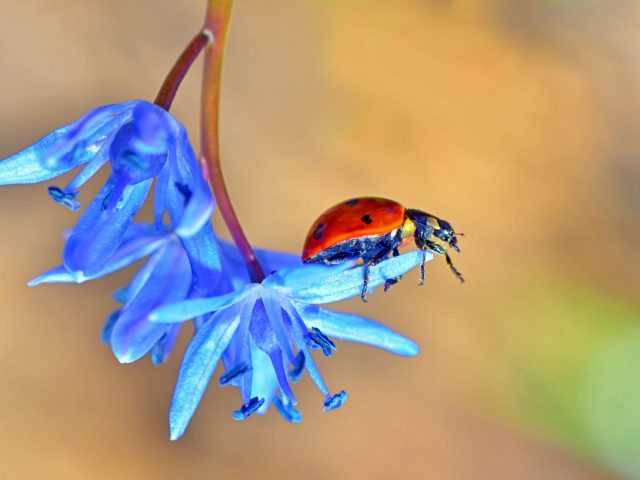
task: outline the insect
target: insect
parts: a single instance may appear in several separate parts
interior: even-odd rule
[[[427,250],[444,255],[449,269],[462,283],[464,280],[460,272],[455,268],[447,251],[448,246],[458,253],[457,237],[464,234],[454,232],[453,227],[446,221],[418,209],[408,209],[393,200],[375,197],[360,197],[342,202],[325,211],[313,224],[306,238],[302,255],[302,262],[307,263],[331,265],[361,259],[365,265],[363,286],[361,296],[363,302],[367,301],[370,268],[390,257],[399,255],[398,248],[407,243],[413,238],[417,247],[423,251],[422,261],[420,265],[420,285],[424,285],[424,266]],[[386,280],[384,290],[386,291],[402,277]]]

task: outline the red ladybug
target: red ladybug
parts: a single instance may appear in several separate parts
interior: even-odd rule
[[[367,301],[369,277],[369,268],[388,258],[392,253],[394,257],[399,255],[398,248],[413,238],[417,247],[425,252],[420,268],[420,285],[424,284],[424,264],[427,250],[444,255],[448,266],[454,275],[463,283],[463,278],[453,265],[446,250],[449,246],[458,252],[457,235],[448,222],[432,215],[416,209],[408,209],[393,200],[374,197],[352,198],[336,205],[326,211],[313,223],[304,244],[302,258],[303,263],[337,264],[347,261],[362,259],[365,265],[363,286],[361,297],[363,301]],[[388,279],[385,285],[385,291],[401,278]]]

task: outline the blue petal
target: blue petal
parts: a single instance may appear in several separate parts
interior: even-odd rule
[[[247,299],[243,302],[240,312],[240,321],[238,334],[235,337],[237,344],[235,349],[235,353],[238,362],[242,362],[252,366],[242,378],[240,384],[241,395],[244,403],[247,403],[253,397],[259,394],[252,392],[252,387],[254,380],[254,368],[260,366],[253,362],[253,351],[259,351],[251,339],[249,331],[249,327],[255,303],[257,300],[257,294]],[[269,398],[263,396],[260,398],[266,398],[265,406],[262,408],[268,408]]]
[[[94,110],[75,123],[62,127],[47,135],[26,149],[0,162],[0,185],[36,183],[48,180],[66,173],[82,164],[89,162],[100,150],[101,146],[114,131],[132,117],[128,111],[135,102],[105,106]]]
[[[198,316],[224,309],[236,304],[255,291],[255,285],[248,285],[242,290],[215,297],[191,299],[166,305],[159,308],[150,313],[149,318],[150,321],[160,323],[174,323],[189,320]]]
[[[330,398],[330,393],[310,353],[307,348],[308,340],[307,328],[294,305],[285,301],[282,305],[290,319],[292,324],[292,332],[299,352],[302,352],[305,358],[304,363],[305,368],[316,386],[324,396],[328,399]]]
[[[289,269],[301,267],[303,266],[300,255],[263,249],[256,249],[256,255],[267,273],[268,273],[282,269]]]
[[[216,237],[210,221],[202,227],[198,233],[188,238],[181,237],[181,241],[190,261],[194,276],[193,288],[202,295],[210,295],[216,292],[221,275],[221,262]]]
[[[142,228],[140,224],[131,224],[127,231],[121,244],[105,266],[101,270],[90,276],[86,276],[81,272],[70,272],[62,265],[42,274],[28,282],[28,286],[32,287],[44,283],[80,283],[102,277],[124,268],[157,250],[171,240],[171,235],[163,232],[159,233],[154,230]]]
[[[70,272],[63,266],[59,266],[44,273],[34,278],[27,283],[30,288],[44,283],[81,283],[76,275]]]
[[[120,244],[129,224],[144,202],[152,182],[151,179],[124,188],[121,198],[117,200],[108,198],[116,188],[112,177],[84,213],[66,244],[63,257],[66,268],[74,272],[81,272],[86,276],[95,275],[103,269]],[[116,204],[114,209],[105,208],[106,202]]]
[[[175,140],[169,129],[167,112],[156,106],[147,102],[140,102],[133,111],[133,120],[119,129],[112,140],[109,153],[110,163],[114,176],[126,179],[130,185],[154,177],[160,173],[166,163],[169,151],[175,148]]]
[[[263,268],[266,273],[273,272],[282,269],[291,269],[303,266],[299,255],[262,249],[256,249],[255,253]],[[225,261],[224,271],[233,275],[234,279],[244,284],[249,283],[246,264],[234,243],[222,240],[219,243],[221,253]]]
[[[402,356],[416,356],[419,352],[419,348],[416,343],[385,326],[372,320],[355,315],[330,310],[310,305],[301,307],[301,314],[307,327],[318,328],[325,334],[336,339],[361,343],[377,347]]]
[[[167,361],[180,331],[180,325],[174,325],[176,326],[171,326],[158,342],[154,345],[151,351],[151,360],[154,365],[159,365]]]
[[[265,398],[265,402],[262,406],[258,413],[262,415],[267,411],[278,385],[278,381],[269,356],[261,350],[256,347],[252,343],[251,350],[251,359],[253,367],[253,376],[249,396],[256,396],[260,398]]]
[[[187,238],[181,237],[183,245],[189,257],[194,274],[194,287],[201,295],[206,295],[214,291],[220,279],[221,261],[216,237],[211,222],[207,221],[195,234]],[[185,208],[185,203],[188,203],[186,190],[183,194],[175,184],[168,188],[166,197],[169,216],[173,225],[179,225],[182,220]],[[176,149],[170,149],[168,162],[170,166],[175,164]],[[175,165],[171,171],[172,177],[171,181],[175,182],[175,174],[181,170]],[[185,178],[179,177],[178,183],[188,181],[185,173]]]
[[[234,334],[240,321],[239,314],[240,306],[238,305],[221,311],[215,314],[200,328],[191,341],[185,353],[177,381],[169,416],[171,440],[177,440],[184,432],[199,403],[220,358]]]
[[[250,332],[253,340],[258,348],[268,354],[275,372],[281,389],[294,406],[297,403],[290,386],[289,381],[283,360],[283,353],[282,348],[285,346],[280,344],[280,340],[274,332],[269,318],[266,311],[263,300],[259,299],[256,303],[252,315],[250,325]],[[284,339],[286,346],[288,343],[288,339]]]
[[[267,288],[276,288],[291,296],[295,300],[307,303],[320,304],[340,301],[360,294],[363,286],[364,266],[343,270],[341,266],[335,267],[306,266],[299,269],[280,271],[268,277],[262,284]],[[370,269],[370,277],[369,288],[371,289],[382,284],[388,279],[398,277],[421,263],[422,251],[413,251],[394,258],[386,260]],[[427,262],[434,258],[429,252],[426,257]]]
[[[281,305],[275,295],[266,294],[262,296],[263,302],[271,328],[275,335],[279,344],[291,364],[295,363],[295,355],[291,346],[291,341],[285,327],[283,314]]]
[[[132,101],[123,103],[104,106],[95,109],[88,113],[78,121],[70,125],[64,136],[42,153],[40,160],[45,168],[51,169],[61,167],[69,163],[80,164],[90,160],[107,140],[120,128],[131,120],[134,107],[143,101]]]
[[[189,189],[180,193],[185,197],[184,207],[179,222],[174,229],[178,235],[184,237],[190,237],[200,230],[210,218],[214,208],[214,199],[208,184],[205,179],[187,137],[186,131],[181,126],[178,141],[177,154],[175,158],[175,165],[172,165],[172,178],[175,188]]]
[[[0,185],[27,184],[40,182],[48,180],[64,174],[83,163],[71,163],[51,168],[45,168],[42,164],[42,155],[54,144],[66,135],[72,125],[68,125],[57,130],[47,135],[37,142],[26,149],[0,162]]]
[[[162,251],[156,253],[148,263],[151,267],[142,269],[151,270],[151,274],[142,271],[137,275],[142,275],[146,280],[135,295],[123,308],[119,319],[113,329],[111,337],[112,350],[120,362],[129,363],[139,359],[152,349],[157,342],[168,332],[168,325],[149,322],[147,316],[149,312],[161,305],[178,301],[186,297],[190,289],[191,271],[186,257],[179,244],[174,244]]]
[[[114,326],[118,320],[120,316],[121,310],[116,310],[109,315],[104,324],[101,331],[101,342],[106,345],[110,344],[111,334]]]

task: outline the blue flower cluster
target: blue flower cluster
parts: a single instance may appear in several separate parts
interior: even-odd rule
[[[287,421],[296,423],[301,420],[292,386],[306,371],[322,394],[324,411],[339,408],[347,400],[346,392],[331,393],[311,356],[315,349],[330,357],[336,349],[333,339],[365,343],[402,356],[417,355],[418,345],[381,324],[359,316],[333,311],[320,306],[360,295],[364,267],[302,265],[298,256],[264,250],[255,252],[265,270],[272,273],[260,283],[252,283],[237,247],[217,239],[210,220],[215,202],[182,125],[162,108],[145,101],[138,100],[99,108],[73,123],[54,131],[25,150],[0,162],[0,185],[25,184],[47,181],[83,166],[67,187],[49,186],[49,197],[74,211],[82,208],[77,199],[79,188],[108,163],[111,173],[104,187],[82,213],[76,226],[68,233],[61,265],[31,280],[30,286],[46,283],[79,283],[100,278],[146,257],[146,262],[126,286],[113,294],[120,307],[109,316],[102,330],[102,342],[109,344],[120,363],[133,362],[149,354],[155,364],[166,362],[183,323],[192,321],[196,331],[184,355],[170,411],[171,439],[182,436],[221,359],[224,366],[218,385],[238,387],[243,402],[232,417],[240,421],[255,413],[264,414],[272,403]],[[385,283],[385,279],[396,278],[421,263],[423,252],[413,252],[391,259],[370,268],[370,289]],[[153,223],[132,222],[151,190],[155,178]],[[171,225],[163,223],[166,211]]]

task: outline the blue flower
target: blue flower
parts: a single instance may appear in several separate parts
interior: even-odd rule
[[[168,112],[146,101],[137,100],[101,107],[92,111],[76,122],[58,129],[24,150],[0,162],[0,185],[25,184],[47,181],[64,174],[80,166],[85,166],[65,188],[48,187],[51,198],[73,210],[81,208],[77,198],[80,187],[109,161],[111,174],[105,185],[83,214],[66,243],[62,261],[68,271],[84,277],[92,277],[105,268],[106,264],[119,246],[132,219],[146,200],[154,178],[156,182],[154,203],[156,224],[159,229],[166,208],[177,235],[186,239],[185,247],[190,254],[202,247],[201,240],[194,239],[207,223],[214,206],[214,201],[189,142],[185,129]],[[211,264],[207,266],[219,271],[219,265]]]
[[[226,372],[218,383],[223,386],[229,384],[240,388],[243,404],[232,416],[236,419],[244,419],[256,412],[264,413],[272,401],[284,418],[295,423],[301,420],[300,414],[294,407],[297,403],[289,380],[295,381],[306,370],[324,397],[324,410],[334,410],[346,401],[346,392],[331,395],[309,351],[318,349],[329,357],[337,347],[329,337],[372,345],[400,355],[410,356],[418,354],[418,345],[381,324],[359,316],[329,310],[316,305],[343,300],[361,294],[364,267],[353,268],[307,265],[302,267],[278,270],[259,284],[248,284],[226,295],[188,300],[156,309],[148,316],[152,322],[168,324],[204,317],[185,354],[178,378],[170,411],[171,438],[175,440],[183,434],[209,382],[218,362],[222,357]],[[374,288],[420,264],[423,252],[414,251],[386,261],[371,268],[370,287]],[[275,396],[279,388],[281,396]]]
[[[108,317],[103,327],[101,335],[103,343],[110,344],[116,358],[123,363],[134,362],[150,352],[153,363],[160,364],[167,360],[181,327],[181,323],[167,324],[150,322],[148,317],[151,310],[183,300],[227,293],[248,282],[246,271],[240,255],[235,247],[227,242],[220,242],[225,273],[206,289],[193,273],[193,264],[200,266],[211,263],[207,257],[213,254],[204,250],[198,252],[199,258],[193,255],[189,257],[183,247],[183,242],[167,226],[160,229],[153,225],[133,222],[128,228],[120,245],[103,269],[88,277],[81,273],[69,271],[62,265],[40,275],[29,282],[29,287],[46,283],[80,283],[100,278],[128,266],[145,257],[149,257],[146,263],[135,275],[128,286],[115,292],[114,299],[123,305]],[[299,256],[257,249],[256,254],[262,263],[271,270],[300,265]],[[208,238],[208,244],[215,242],[215,238]],[[202,323],[202,318],[196,318],[196,323]],[[214,234],[210,230],[208,236]]]
[[[189,259],[178,237],[167,228],[159,230],[153,225],[132,223],[128,228],[119,247],[102,270],[89,277],[67,270],[63,265],[42,274],[29,282],[30,287],[44,283],[80,283],[105,276],[148,256],[147,262],[136,274],[127,287],[116,291],[113,297],[123,306],[108,317],[101,334],[103,343],[110,344],[117,359],[123,363],[132,362],[151,352],[152,361],[157,364],[166,361],[180,329],[180,325],[169,325],[153,324],[146,319],[147,315],[154,309],[165,304],[182,300],[198,295]],[[218,291],[214,289],[210,293]]]

